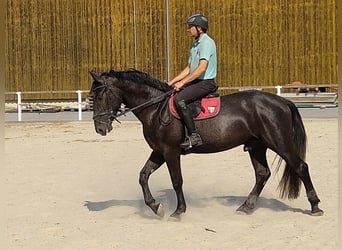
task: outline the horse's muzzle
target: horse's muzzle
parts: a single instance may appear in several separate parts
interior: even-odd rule
[[[94,121],[95,129],[97,133],[103,136],[107,136],[105,135],[110,132],[112,129],[113,128],[111,122],[109,123],[101,123],[97,121]]]

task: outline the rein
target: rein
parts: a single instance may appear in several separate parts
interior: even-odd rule
[[[162,101],[169,96],[171,96],[171,95],[174,90],[172,89],[165,93],[148,101],[130,109],[124,110],[122,113],[122,111],[118,114],[114,114],[114,112],[113,111],[100,113],[93,116],[93,120],[98,121],[96,122],[107,124],[113,121],[114,120],[118,122],[119,123],[121,123],[117,118],[121,116],[126,115],[126,113],[131,112],[140,108],[144,108],[160,102]],[[110,115],[107,121],[103,121],[95,118],[103,116],[105,115]]]
[[[133,111],[138,109],[144,107],[144,108],[149,106],[160,102],[164,100],[164,99],[172,94],[173,90],[171,90],[159,96],[148,101],[130,109],[126,110],[125,110],[117,115],[111,115],[111,119],[118,121],[119,120],[115,119],[121,116],[124,115],[129,112],[133,112]]]

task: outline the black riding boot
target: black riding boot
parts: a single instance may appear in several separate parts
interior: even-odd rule
[[[183,122],[186,127],[188,132],[188,136],[186,137],[184,142],[180,144],[180,147],[186,150],[190,149],[194,146],[199,146],[203,144],[202,140],[200,136],[197,132],[196,129],[190,109],[187,106],[184,100],[182,100],[177,103],[176,104],[177,110]]]

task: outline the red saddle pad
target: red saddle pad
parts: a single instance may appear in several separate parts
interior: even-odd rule
[[[201,99],[201,104],[203,108],[201,112],[194,118],[194,120],[198,120],[210,118],[214,117],[219,114],[220,106],[220,97],[210,97],[208,98],[206,97]],[[169,103],[169,106],[170,110],[174,117],[180,119],[180,117],[175,107],[174,102],[174,97],[175,96],[171,95]]]

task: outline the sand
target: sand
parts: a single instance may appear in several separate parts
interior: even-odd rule
[[[282,171],[275,173],[275,164],[271,167],[272,175],[258,201],[256,211],[251,215],[240,215],[235,211],[243,202],[254,184],[254,173],[247,153],[243,152],[242,146],[222,153],[207,155],[188,155],[182,158],[182,166],[184,182],[183,188],[187,204],[187,211],[179,221],[170,219],[169,215],[175,210],[176,202],[170,179],[165,165],[151,176],[150,181],[151,190],[156,200],[163,203],[165,210],[165,217],[159,218],[144,204],[141,189],[138,182],[139,172],[151,152],[143,138],[141,124],[136,121],[125,121],[120,124],[114,124],[114,130],[105,137],[95,134],[93,122],[65,122],[5,123],[5,141],[6,165],[4,172],[5,197],[1,200],[5,209],[4,234],[7,245],[0,249],[59,249],[238,249],[337,249],[338,179],[337,119],[304,119],[308,137],[307,160],[314,185],[321,200],[320,206],[326,213],[320,217],[310,216],[310,206],[303,187],[300,197],[295,200],[280,200],[277,187]],[[275,156],[271,150],[268,154],[270,166]]]

